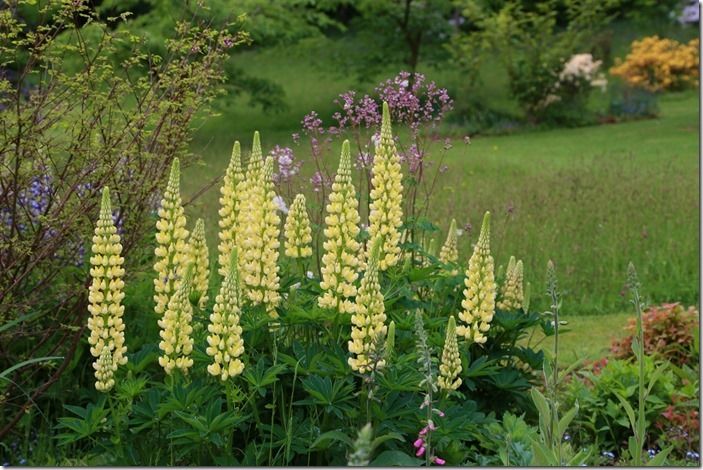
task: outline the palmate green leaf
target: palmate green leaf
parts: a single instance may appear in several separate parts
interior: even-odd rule
[[[344,444],[348,447],[352,447],[353,443],[352,439],[340,430],[333,430],[324,433],[319,436],[311,445],[311,449],[325,449],[329,448],[329,444],[333,442],[340,442]],[[327,443],[326,447],[321,445]]]
[[[381,466],[386,467],[391,466],[414,467],[421,465],[424,461],[401,451],[395,450],[387,450],[380,453],[374,460],[370,462],[369,466]]]
[[[254,389],[263,397],[266,393],[266,387],[278,380],[278,376],[289,367],[285,364],[277,364],[265,369],[264,358],[260,358],[255,367],[245,368],[243,375],[244,379],[251,384]]]

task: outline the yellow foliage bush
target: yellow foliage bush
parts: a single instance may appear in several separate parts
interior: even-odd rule
[[[672,90],[698,86],[699,74],[699,41],[696,37],[687,44],[680,43],[676,40],[651,36],[632,42],[631,51],[623,61],[619,59],[610,70],[611,75],[620,77],[631,86],[654,92],[666,90]]]

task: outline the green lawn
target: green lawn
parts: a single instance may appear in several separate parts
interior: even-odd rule
[[[634,318],[634,313],[611,313],[606,317],[599,315],[586,315],[569,317],[559,337],[559,349],[560,356],[559,361],[562,366],[567,366],[578,360],[584,359],[593,360],[610,356],[610,346],[613,340],[626,336],[625,328],[630,318]],[[537,345],[541,349],[553,350],[554,344],[554,337],[544,337],[541,333],[537,333],[531,338],[530,345]]]

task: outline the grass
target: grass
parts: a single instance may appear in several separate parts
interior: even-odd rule
[[[492,249],[497,265],[506,264],[511,254],[523,259],[527,278],[533,285],[535,308],[546,308],[542,291],[546,261],[553,258],[567,301],[564,314],[601,314],[622,311],[628,307],[623,292],[628,261],[635,262],[650,302],[678,301],[697,305],[699,296],[699,220],[698,99],[694,92],[661,95],[659,102],[661,113],[658,119],[578,128],[528,132],[503,136],[476,136],[470,145],[463,144],[461,129],[445,129],[456,140],[443,158],[449,169],[440,179],[428,212],[442,231],[434,236],[442,240],[453,216],[461,227],[469,223],[472,229],[459,238],[461,258],[467,261],[484,210],[493,212]],[[290,50],[273,50],[245,54],[243,59],[254,74],[276,80],[285,69],[288,110],[277,114],[250,108],[243,97],[221,100],[221,116],[210,120],[200,129],[192,146],[203,157],[201,163],[184,171],[184,192],[187,199],[224,173],[233,140],[240,139],[246,152],[254,129],[260,130],[265,153],[276,144],[294,147],[297,157],[305,160],[304,143],[298,148],[291,143],[290,134],[298,130],[303,114],[316,109],[323,118],[331,115],[335,96],[353,85],[350,78],[319,72],[324,63],[314,68]],[[211,249],[215,249],[219,181],[201,194],[186,212],[190,215],[205,215]],[[505,81],[500,77],[488,82],[486,93],[497,95],[502,107],[506,107]],[[455,71],[428,71],[433,78],[456,84]],[[341,143],[335,142],[329,155],[330,166],[335,168]],[[301,178],[296,189],[311,194],[307,178]],[[310,176],[313,164],[304,161],[302,175]]]
[[[605,320],[602,315],[586,315],[570,317],[560,331],[559,342],[560,355],[559,360],[561,366],[567,366],[581,359],[593,360],[609,356],[610,346],[613,340],[624,337],[626,333],[624,329],[627,325],[629,319],[634,317],[634,313],[610,313]],[[529,344],[538,345],[539,349],[553,350],[553,337],[544,337],[542,333],[538,331]]]

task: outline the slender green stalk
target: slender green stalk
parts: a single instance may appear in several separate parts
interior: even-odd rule
[[[639,292],[640,287],[636,271],[633,264],[629,262],[628,269],[628,282],[632,297],[632,302],[635,308],[636,314],[638,342],[635,347],[637,359],[639,363],[638,392],[638,413],[635,432],[635,437],[637,445],[634,451],[633,459],[635,465],[642,465],[642,450],[644,445],[645,423],[645,378],[644,343],[644,333],[642,323],[642,305]]]

